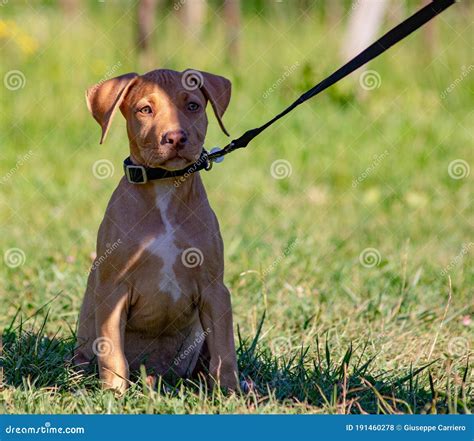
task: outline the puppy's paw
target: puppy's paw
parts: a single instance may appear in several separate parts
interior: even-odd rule
[[[115,377],[105,379],[101,379],[102,387],[103,390],[109,390],[120,396],[124,394],[127,390],[129,386],[128,381],[117,376],[113,376]]]
[[[155,375],[147,375],[145,379],[145,384],[148,385],[146,386],[152,390],[155,390],[157,386],[157,376]]]

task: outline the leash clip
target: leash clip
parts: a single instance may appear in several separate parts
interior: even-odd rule
[[[222,156],[217,156],[213,158],[210,159],[210,161],[218,163],[223,162],[225,158],[224,158],[223,154]],[[224,150],[218,147],[213,147],[210,151],[210,155],[216,155],[214,154],[219,153]]]
[[[209,171],[211,170],[213,165],[212,161],[209,157],[209,152],[205,149],[203,149],[202,156],[203,161],[205,162],[204,169],[204,170]]]
[[[204,168],[206,171],[210,171],[211,170],[213,166],[213,162],[206,157],[206,164]]]

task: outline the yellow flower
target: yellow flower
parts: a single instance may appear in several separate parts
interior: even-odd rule
[[[35,39],[22,30],[13,20],[0,20],[0,39],[8,39],[14,42],[20,49],[24,54],[29,55],[33,54],[38,48],[38,44]]]

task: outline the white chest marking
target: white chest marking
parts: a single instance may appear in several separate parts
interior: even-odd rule
[[[175,302],[178,300],[181,294],[176,275],[174,271],[173,266],[181,254],[181,250],[174,244],[174,229],[168,217],[168,210],[172,197],[172,190],[166,193],[158,192],[155,199],[157,208],[160,210],[161,217],[165,227],[165,231],[154,239],[147,247],[150,252],[162,259],[163,265],[159,275],[160,279],[159,286],[160,291],[169,293]]]

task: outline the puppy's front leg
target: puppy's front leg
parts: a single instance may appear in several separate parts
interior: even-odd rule
[[[206,340],[210,357],[210,363],[209,368],[211,377],[217,381],[221,386],[234,390],[238,389],[238,371],[234,339],[232,312],[230,294],[228,290],[223,283],[217,283],[206,288],[201,296],[200,311],[200,315],[201,323],[206,334]]]
[[[124,339],[126,320],[126,305],[128,290],[125,286],[102,286],[96,290],[96,324],[97,338],[93,345],[93,349],[98,358],[99,370],[100,377],[104,388],[117,390],[119,392],[124,392],[128,386],[129,368],[124,351]]]

